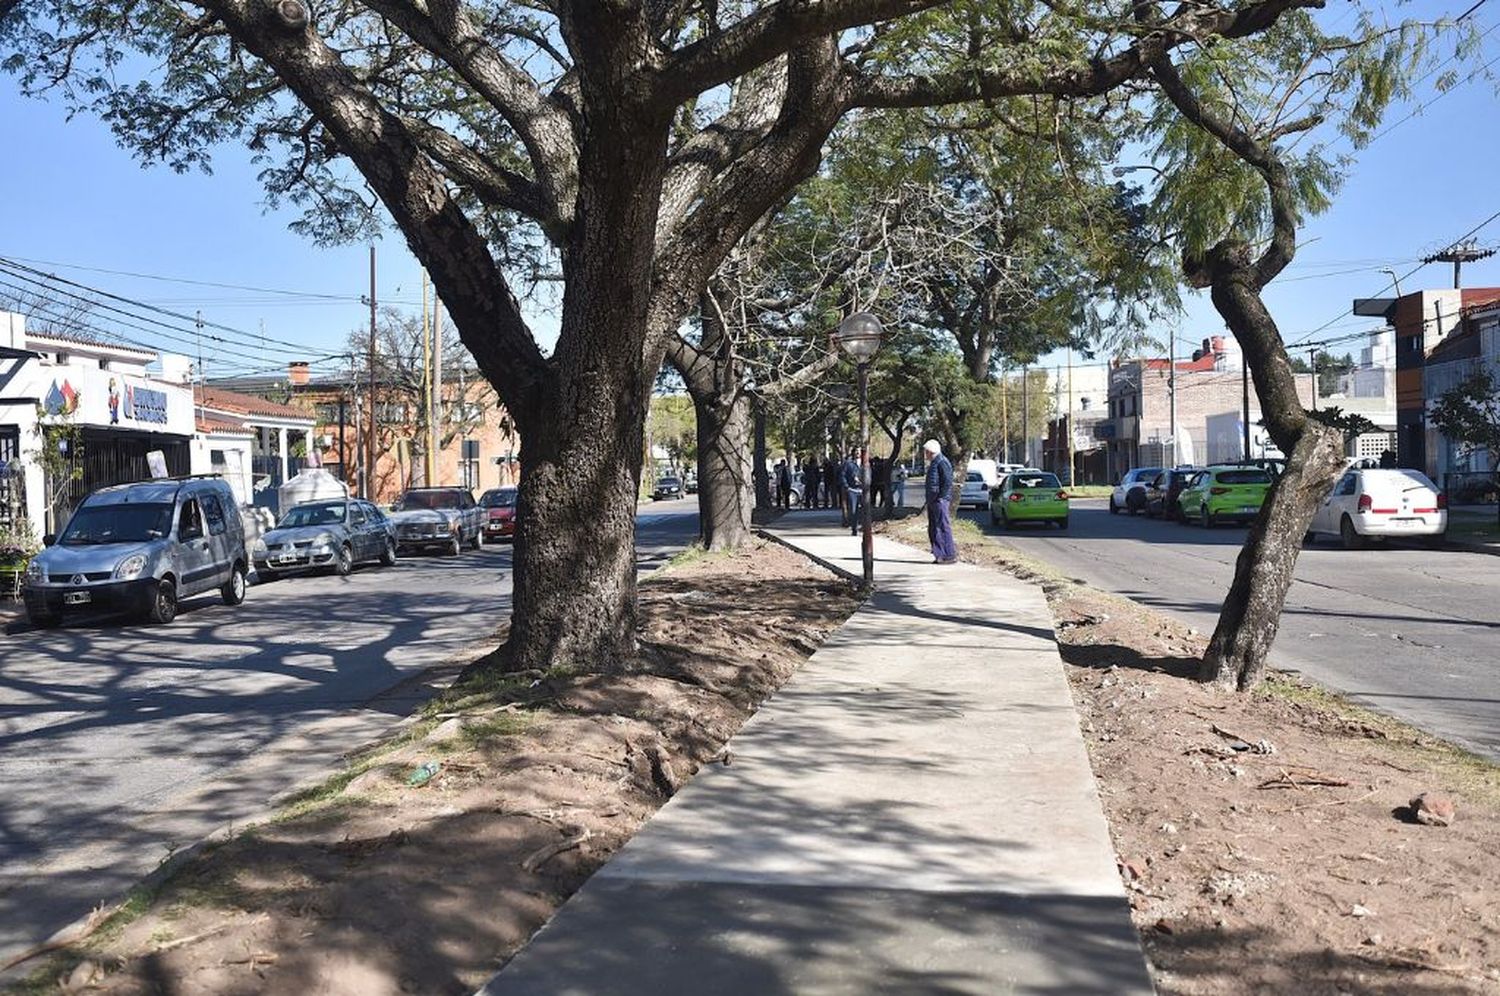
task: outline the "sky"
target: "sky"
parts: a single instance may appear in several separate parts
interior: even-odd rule
[[[216,150],[212,176],[138,165],[99,121],[83,114],[68,121],[63,105],[23,98],[11,76],[0,74],[0,119],[10,140],[0,161],[0,189],[8,192],[0,234],[0,255],[85,285],[191,316],[200,309],[213,337],[204,348],[208,377],[276,369],[293,359],[315,360],[315,369],[333,372],[339,361],[317,358],[341,351],[350,332],[368,323],[369,249],[364,245],[322,250],[286,228],[294,213],[268,211],[248,153],[236,146]],[[1410,118],[1411,105],[1392,109],[1385,133],[1361,153],[1331,210],[1305,223],[1296,260],[1264,295],[1288,342],[1368,329],[1372,322],[1349,315],[1352,299],[1391,293],[1387,266],[1402,274],[1401,291],[1451,286],[1451,266],[1419,266],[1417,261],[1500,212],[1500,189],[1493,181],[1500,148],[1494,81],[1477,78],[1439,96],[1429,86],[1416,100],[1427,105]],[[398,233],[390,232],[377,245],[377,301],[418,309],[421,271]],[[1176,330],[1182,352],[1223,327],[1205,296],[1188,294],[1186,314]],[[121,333],[184,352],[193,351],[191,322],[164,318],[176,331],[116,327]],[[1500,11],[1484,8],[1473,15],[1486,34],[1483,60],[1500,59]],[[1464,286],[1500,285],[1499,256],[1464,268]],[[1393,16],[1423,16],[1466,8],[1424,3],[1393,8]],[[556,336],[556,315],[538,310],[533,324],[546,347]],[[1499,217],[1475,233],[1481,245],[1500,246]],[[1358,341],[1329,347],[1358,354]],[[111,315],[96,311],[96,323],[111,328]],[[1043,364],[1065,362],[1053,354]]]

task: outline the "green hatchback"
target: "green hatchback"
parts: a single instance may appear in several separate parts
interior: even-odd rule
[[[1039,471],[1023,471],[1007,475],[991,493],[989,508],[992,523],[1009,528],[1018,522],[1034,521],[1055,523],[1059,528],[1067,528],[1069,508],[1068,497],[1055,474]]]
[[[1224,521],[1249,522],[1258,514],[1272,483],[1271,473],[1257,467],[1239,466],[1209,467],[1196,475],[1184,488],[1178,498],[1178,507],[1184,522],[1195,518],[1202,526],[1210,528]]]

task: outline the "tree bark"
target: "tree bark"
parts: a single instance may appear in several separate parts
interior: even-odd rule
[[[752,408],[749,395],[740,389],[725,394],[716,394],[702,398],[694,397],[697,424],[699,488],[700,543],[707,550],[726,550],[740,547],[752,538],[751,516],[754,503],[752,476]]]
[[[1227,689],[1250,690],[1262,679],[1268,653],[1275,638],[1304,537],[1318,503],[1327,495],[1343,466],[1342,432],[1309,417],[1298,398],[1294,375],[1277,326],[1261,300],[1255,269],[1243,247],[1227,245],[1218,248],[1210,265],[1212,301],[1240,343],[1254,383],[1268,432],[1288,459],[1286,470],[1274,483],[1236,561],[1236,571],[1199,673],[1200,680]]]

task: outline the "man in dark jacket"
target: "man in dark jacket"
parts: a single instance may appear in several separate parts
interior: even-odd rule
[[[858,535],[861,518],[861,511],[864,491],[860,464],[855,451],[850,451],[843,464],[841,472],[843,489],[845,497],[845,520],[850,527],[852,535]]]
[[[781,509],[789,509],[790,500],[792,480],[791,473],[786,461],[777,461],[775,469],[776,493],[777,507]]]
[[[830,456],[825,458],[823,466],[825,500],[827,508],[843,508],[841,480],[841,465]]]
[[[952,564],[958,560],[950,519],[950,507],[952,498],[953,470],[950,462],[942,452],[940,442],[930,438],[924,445],[924,451],[928,460],[928,467],[925,482],[925,496],[928,518],[928,531],[930,544],[935,564]]]
[[[802,504],[804,508],[817,508],[819,503],[820,481],[821,473],[817,459],[810,454],[803,468],[803,479],[804,489]]]

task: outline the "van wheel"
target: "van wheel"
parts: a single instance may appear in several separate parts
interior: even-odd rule
[[[396,566],[398,559],[397,547],[394,540],[389,540],[380,556],[380,563],[384,566],[389,567]]]
[[[233,568],[229,579],[220,589],[222,599],[227,606],[238,606],[244,601],[247,585],[246,573],[242,565],[236,564]]]
[[[1357,532],[1349,516],[1345,515],[1341,521],[1340,528],[1340,535],[1343,546],[1346,550],[1357,550],[1365,547],[1365,538]]]
[[[353,561],[352,554],[348,546],[340,546],[334,567],[334,571],[337,576],[342,577],[348,576],[352,572],[353,566]]]
[[[179,609],[174,581],[164,578],[158,584],[151,598],[147,611],[147,616],[150,622],[163,625],[172,623]]]
[[[474,551],[479,551],[483,549],[483,528],[479,527],[475,532],[472,540],[471,547]]]

